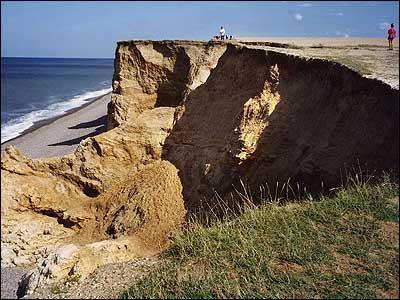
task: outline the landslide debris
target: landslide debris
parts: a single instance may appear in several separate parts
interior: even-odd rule
[[[72,276],[83,279],[97,266],[108,263],[122,261],[150,254],[165,247],[170,232],[177,229],[184,220],[185,214],[181,184],[176,167],[161,158],[164,141],[174,125],[176,110],[174,106],[182,102],[190,91],[203,83],[225,49],[225,45],[211,45],[200,43],[146,43],[122,42],[117,49],[116,77],[123,81],[119,84],[114,80],[114,92],[109,114],[110,131],[82,141],[74,154],[51,159],[35,160],[24,156],[12,146],[2,152],[1,167],[2,187],[2,267],[22,266],[34,267],[24,278],[22,285],[25,292],[30,293],[39,287]],[[132,98],[121,98],[117,91],[129,94]],[[125,85],[125,78],[135,86],[132,90]],[[124,51],[129,55],[128,63],[122,58]],[[179,87],[174,87],[175,81],[180,81]]]

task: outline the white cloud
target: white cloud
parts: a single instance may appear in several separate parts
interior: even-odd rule
[[[350,37],[349,34],[346,33],[342,36],[345,38],[349,38]]]
[[[301,14],[297,13],[293,15],[294,19],[298,21],[302,21],[303,17]]]
[[[303,4],[299,4],[296,6],[301,7],[310,7],[313,5],[310,3],[301,3]]]
[[[338,17],[344,16],[344,13],[340,12],[336,13],[329,13],[330,16],[340,16]]]
[[[341,35],[341,31],[337,30],[336,29],[335,33],[338,37],[339,36]]]
[[[391,25],[387,22],[382,22],[379,24],[379,28],[382,30],[385,30]]]

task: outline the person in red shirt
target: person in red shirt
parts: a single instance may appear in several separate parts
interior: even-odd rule
[[[396,31],[394,27],[394,25],[392,22],[391,27],[388,31],[389,50],[393,50],[393,40],[396,36]]]

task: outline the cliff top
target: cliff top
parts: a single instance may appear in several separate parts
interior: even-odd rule
[[[280,52],[310,58],[317,58],[334,61],[344,65],[356,71],[366,77],[378,79],[397,89],[399,88],[399,43],[397,38],[394,42],[394,50],[388,52],[387,41],[383,38],[320,38],[284,37],[261,38],[247,37],[239,37],[225,42],[212,40],[208,41],[192,40],[162,40],[158,41],[148,40],[130,40],[117,42],[118,45],[125,45],[130,43],[147,45],[152,43],[192,45],[193,46],[211,44],[222,44],[226,43],[240,45],[245,45],[252,48],[258,48]]]

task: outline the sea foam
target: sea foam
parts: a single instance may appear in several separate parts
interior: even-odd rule
[[[47,108],[30,112],[22,116],[12,120],[6,123],[1,125],[1,144],[9,140],[19,136],[26,130],[30,128],[36,122],[48,119],[65,114],[68,110],[79,107],[87,103],[87,100],[93,98],[101,96],[106,94],[112,91],[112,88],[108,88],[95,91],[85,92],[84,94],[78,95],[68,100],[56,103],[50,104]]]

